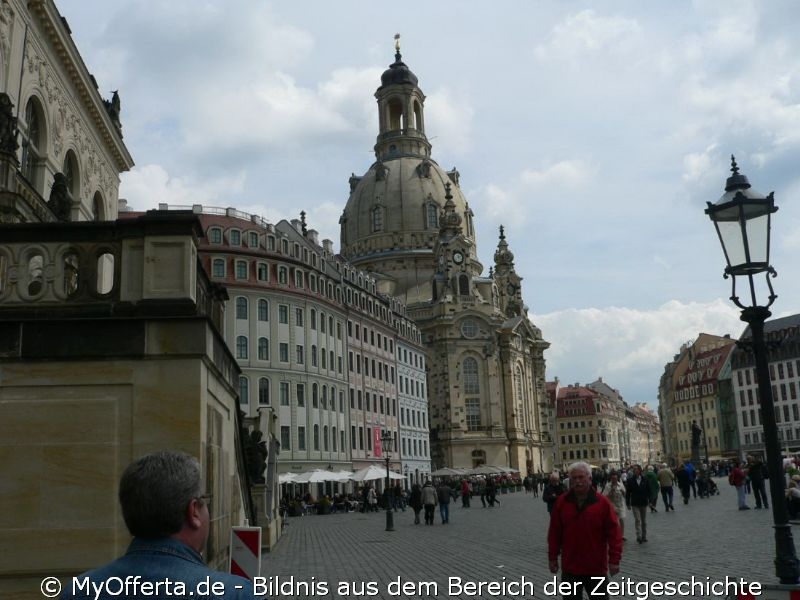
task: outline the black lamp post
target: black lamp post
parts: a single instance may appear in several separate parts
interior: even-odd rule
[[[386,499],[387,503],[386,510],[386,531],[394,531],[393,522],[393,515],[391,497],[392,492],[390,482],[390,475],[389,464],[394,442],[394,436],[388,429],[381,435],[381,445],[383,453],[385,457],[386,465]]]
[[[776,547],[775,568],[781,584],[797,584],[800,579],[800,568],[796,554],[785,502],[782,457],[775,416],[764,334],[764,322],[771,314],[769,308],[776,298],[770,279],[777,274],[769,262],[771,214],[777,211],[772,193],[765,197],[752,189],[746,177],[740,173],[732,155],[732,176],[727,179],[725,192],[715,205],[709,202],[706,211],[716,228],[727,263],[724,273],[725,278],[732,277],[732,302],[742,310],[741,319],[749,324],[752,337],[751,347],[754,356],[767,458],[767,467],[770,474],[770,488]],[[764,273],[768,294],[766,306],[758,306],[754,276]],[[750,290],[750,304],[742,303],[736,293],[736,277],[745,277]]]

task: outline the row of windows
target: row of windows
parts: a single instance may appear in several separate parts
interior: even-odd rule
[[[387,336],[373,330],[369,330],[365,325],[363,328],[363,341],[366,345],[368,342],[371,346],[376,347],[380,350],[382,345],[384,351],[394,353],[394,347],[393,340]],[[358,340],[362,339],[360,334],[361,328],[359,324],[348,320],[347,326],[348,336]]]
[[[590,433],[588,436],[588,442],[587,441],[587,434],[576,434],[573,439],[573,435],[564,436],[563,434],[561,437],[561,444],[563,445],[567,444],[580,443],[586,444],[587,443],[594,443],[594,434]]]
[[[422,355],[415,352],[410,352],[405,348],[398,348],[398,361],[409,365],[413,364],[413,366],[417,368],[424,369],[424,358]]]
[[[376,378],[381,381],[391,382],[391,384],[395,384],[395,371],[394,367],[382,362],[371,359],[367,356],[363,356],[363,374],[368,377]],[[361,374],[362,356],[356,353],[354,360],[354,355],[351,350],[348,354],[348,368],[351,373],[355,371],[357,374]]]
[[[344,452],[346,447],[345,432],[343,429],[338,432],[338,445],[337,442],[337,428],[325,425],[321,428],[316,423],[313,427],[312,448],[313,451],[319,451]],[[291,426],[281,426],[280,431],[280,441],[282,450],[292,450]],[[301,451],[307,451],[306,434],[306,426],[299,426],[296,428],[297,436],[297,446],[294,450]],[[320,431],[322,434],[321,439],[322,443],[320,446]]]
[[[364,392],[362,397],[362,390],[356,390],[351,387],[349,391],[350,401],[350,409],[364,410],[389,416],[397,416],[397,408],[396,399],[384,398],[384,396],[374,393]]]
[[[401,408],[401,425],[406,425],[416,427],[427,428],[426,419],[426,413],[421,410],[414,410],[406,408]]]
[[[592,458],[596,458],[595,452],[594,448],[590,450],[585,449],[581,450],[570,450],[569,452],[565,451],[562,452],[562,460],[571,460]],[[601,449],[600,457],[607,458],[607,449]]]
[[[400,393],[402,393],[424,399],[425,397],[425,383],[417,380],[412,380],[409,378],[401,375],[399,378]]]
[[[311,345],[310,364],[314,368],[318,367],[323,370],[336,371],[343,375],[342,357],[336,357],[333,350],[327,351],[323,349],[318,350],[317,345]],[[238,360],[249,360],[249,342],[247,336],[241,335],[236,337],[235,348],[235,355]],[[262,336],[257,339],[257,359],[261,361],[271,361],[270,343],[268,338]],[[278,347],[279,351],[278,362],[285,363],[290,363],[290,344],[285,342],[279,342]],[[294,358],[295,364],[304,365],[306,360],[305,351],[305,346],[296,344]]]
[[[416,458],[428,458],[428,442],[425,440],[416,440],[418,439],[409,440],[403,437],[402,442],[402,450],[403,456],[410,456]]]
[[[355,425],[351,425],[351,450],[365,450],[365,440],[366,442],[366,451],[373,451],[372,436],[372,428],[367,428],[365,433],[365,428],[362,426],[357,427]],[[393,435],[393,452],[397,452],[398,448],[397,437]],[[381,433],[381,437],[386,432],[382,430]]]
[[[582,429],[588,426],[590,428],[593,427],[593,421],[589,420],[587,425],[587,421],[580,421],[560,422],[560,429],[570,429],[574,428],[576,429],[580,428]],[[598,419],[598,426],[602,426],[602,421]]]
[[[313,408],[330,409],[332,411],[337,410],[337,389],[333,386],[327,386],[314,383],[311,386],[311,404]],[[269,378],[261,376],[258,380],[258,405],[265,406],[271,406],[271,383]],[[250,404],[250,379],[246,376],[239,376],[239,391],[241,404]],[[284,406],[289,406],[291,402],[291,388],[289,382],[281,381],[279,385],[279,405]],[[306,407],[306,383],[296,383],[295,388],[295,394],[294,399],[297,407]],[[344,400],[343,391],[338,391],[338,411],[344,414]]]

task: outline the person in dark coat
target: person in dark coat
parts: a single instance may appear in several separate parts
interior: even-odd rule
[[[422,498],[422,493],[419,484],[414,484],[412,487],[409,502],[409,504],[414,512],[415,516],[415,524],[420,524],[420,513],[423,507]]]
[[[543,500],[547,505],[548,513],[552,513],[553,506],[560,495],[564,493],[566,489],[561,481],[559,474],[556,471],[550,474],[548,485],[544,489],[542,496]]]
[[[647,478],[642,473],[641,467],[638,465],[633,466],[633,475],[627,479],[625,484],[626,494],[626,504],[628,508],[632,510],[634,515],[637,538],[637,543],[642,543],[647,542],[647,530],[646,521],[650,499],[650,485]]]
[[[689,503],[691,488],[691,480],[689,472],[685,469],[685,464],[681,464],[676,471],[675,475],[685,506]]]
[[[756,505],[755,509],[761,509],[763,504],[763,509],[769,509],[769,504],[765,486],[766,472],[766,468],[759,457],[747,456],[747,471]]]

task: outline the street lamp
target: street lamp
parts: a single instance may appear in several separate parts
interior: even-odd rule
[[[394,436],[389,430],[385,430],[380,439],[382,449],[386,462],[386,499],[387,503],[386,510],[386,531],[394,531],[393,520],[392,503],[390,497],[391,493],[389,464],[394,442]]]
[[[771,214],[777,211],[774,201],[774,193],[764,196],[751,189],[747,176],[741,175],[732,155],[732,176],[727,179],[725,192],[715,205],[709,202],[705,211],[715,225],[727,263],[724,272],[724,278],[732,277],[732,294],[730,299],[742,310],[741,319],[749,324],[752,337],[751,347],[754,356],[767,458],[767,467],[770,474],[770,492],[775,533],[776,555],[775,562],[776,572],[781,584],[797,584],[800,579],[800,569],[796,555],[784,497],[784,484],[781,451],[777,430],[764,335],[764,322],[771,314],[769,308],[776,298],[770,279],[777,274],[769,262],[770,232]],[[765,306],[758,306],[754,276],[764,273],[769,294]],[[736,293],[736,277],[745,277],[750,291],[750,304],[743,304]]]

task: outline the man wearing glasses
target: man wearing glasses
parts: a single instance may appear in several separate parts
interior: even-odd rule
[[[108,564],[73,578],[65,584],[62,598],[67,599],[90,596],[99,600],[123,597],[131,598],[174,597],[207,597],[251,600],[255,598],[253,583],[245,578],[212,570],[206,566],[201,554],[209,534],[211,496],[201,493],[200,463],[188,454],[165,451],[144,456],[127,467],[120,480],[119,497],[126,526],[134,538],[125,555]]]

